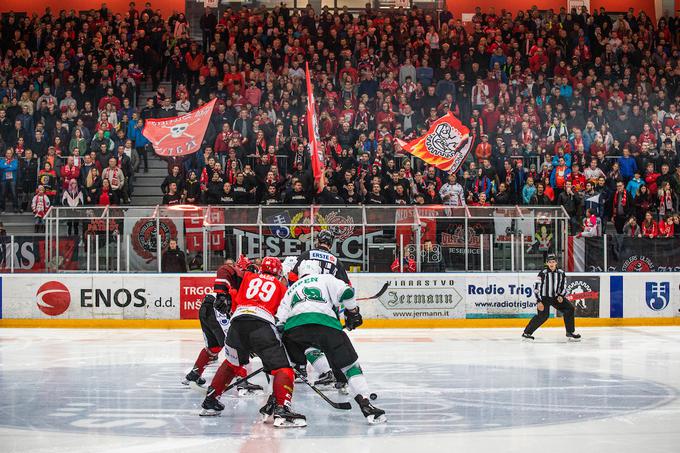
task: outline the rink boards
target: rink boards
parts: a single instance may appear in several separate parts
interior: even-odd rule
[[[15,327],[195,327],[199,306],[205,294],[211,292],[214,276],[209,274],[5,274],[0,277],[0,326]],[[368,327],[511,327],[523,325],[537,311],[533,290],[536,279],[536,273],[496,273],[488,274],[438,273],[434,274],[351,274],[350,278],[357,291],[356,298],[371,298],[359,302]],[[583,273],[569,275],[567,286],[568,297],[574,304],[579,325],[680,325],[680,273],[643,273],[605,274]],[[561,325],[561,319],[550,319],[548,325]]]

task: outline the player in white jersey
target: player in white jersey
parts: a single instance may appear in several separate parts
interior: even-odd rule
[[[328,362],[324,354],[316,348],[308,348],[305,352],[305,356],[308,362],[317,373],[317,380],[314,381],[314,385],[319,386],[335,385],[335,378]],[[298,266],[298,257],[290,256],[285,258],[282,264],[282,273],[286,280],[289,287],[295,282],[288,281],[288,277],[293,270]],[[296,367],[296,370],[306,376],[306,365],[302,364]],[[342,386],[338,389],[342,392],[346,388]]]
[[[283,342],[293,363],[304,363],[306,350],[312,346],[325,354],[332,368],[340,370],[347,378],[349,390],[370,424],[386,422],[385,411],[372,405],[368,398],[370,394],[366,380],[358,360],[358,356],[338,317],[339,310],[344,306],[345,312],[345,326],[349,331],[362,325],[362,318],[355,300],[353,287],[329,274],[321,274],[320,264],[314,260],[306,260],[298,265],[298,280],[289,287],[277,311],[278,326],[283,329]]]

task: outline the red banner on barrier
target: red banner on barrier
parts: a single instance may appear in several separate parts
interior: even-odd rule
[[[182,276],[180,279],[180,319],[198,319],[198,312],[205,296],[213,292],[214,277],[186,277]]]

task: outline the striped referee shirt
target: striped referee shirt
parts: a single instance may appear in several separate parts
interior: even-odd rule
[[[545,298],[555,298],[559,296],[566,297],[566,273],[561,269],[557,269],[552,272],[549,268],[545,268],[539,273],[534,292],[538,301],[542,301]]]

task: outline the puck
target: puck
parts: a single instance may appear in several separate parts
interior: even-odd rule
[[[372,400],[376,400],[377,398],[377,394],[373,393],[372,392],[369,396],[370,399]]]

